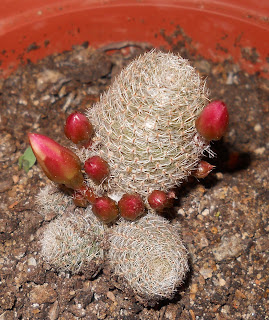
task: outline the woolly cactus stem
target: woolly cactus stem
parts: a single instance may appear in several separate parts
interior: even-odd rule
[[[95,130],[95,134],[91,148],[75,149],[82,162],[93,156],[99,156],[109,165],[110,174],[102,184],[95,184],[89,178],[87,182],[99,196],[106,193],[111,197],[119,199],[126,193],[131,194],[137,193],[142,196],[145,203],[150,193],[157,189],[167,192],[176,185],[180,184],[195,169],[204,153],[210,150],[208,141],[199,135],[194,125],[196,119],[208,102],[206,85],[192,66],[191,67],[188,61],[175,54],[159,52],[154,50],[142,55],[130,63],[115,79],[109,90],[102,95],[99,103],[88,110],[87,115]]]

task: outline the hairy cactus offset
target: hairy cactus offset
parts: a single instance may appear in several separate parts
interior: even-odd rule
[[[167,191],[185,179],[196,167],[205,151],[211,152],[209,144],[197,131],[195,127],[195,120],[208,102],[208,94],[204,83],[194,69],[186,60],[177,55],[155,51],[151,51],[141,56],[129,64],[114,81],[108,91],[101,96],[100,102],[88,110],[87,115],[95,129],[95,136],[93,140],[93,145],[89,148],[75,149],[83,164],[89,157],[98,155],[108,163],[110,168],[110,173],[107,179],[101,184],[95,184],[92,180],[88,179],[89,184],[99,196],[105,192],[110,196],[118,200],[124,193],[138,193],[146,200],[148,195],[154,190]]]
[[[182,282],[188,270],[188,257],[187,252],[180,238],[178,227],[172,225],[165,219],[159,216],[153,214],[149,214],[134,222],[120,221],[117,226],[110,230],[110,248],[108,254],[108,258],[112,268],[116,274],[126,279],[132,289],[140,296],[150,299],[157,299],[168,298],[172,296],[177,288]]]
[[[83,216],[79,211],[85,211],[82,209],[76,209],[75,212],[64,215],[49,223],[44,229],[42,237],[40,241],[41,245],[41,255],[45,261],[60,271],[70,271],[74,273],[78,273],[84,265],[88,268],[94,268],[98,269],[100,264],[104,257],[103,247],[104,235],[104,226],[93,214],[90,208],[87,208]]]

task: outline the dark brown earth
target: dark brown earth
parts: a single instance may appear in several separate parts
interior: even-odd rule
[[[117,46],[116,50],[102,49],[98,51],[80,45],[70,52],[49,57],[36,64],[28,64],[22,67],[8,79],[0,81],[0,164],[1,168],[0,187],[0,320],[23,319],[143,319],[191,319],[219,319],[268,319],[269,310],[268,261],[268,206],[269,142],[268,138],[269,82],[255,75],[250,76],[233,63],[214,64],[201,58],[196,60],[182,47],[173,49],[189,59],[207,81],[211,94],[211,99],[221,99],[227,103],[230,114],[230,128],[224,139],[211,145],[218,157],[208,160],[217,167],[203,182],[191,179],[178,190],[178,199],[172,219],[181,221],[183,238],[190,253],[191,270],[184,285],[172,301],[163,301],[153,308],[143,306],[129,293],[120,290],[120,283],[110,281],[110,274],[106,268],[93,279],[88,279],[87,274],[73,275],[46,270],[39,254],[39,230],[46,222],[35,206],[36,193],[49,182],[36,164],[27,173],[18,168],[18,159],[28,146],[27,132],[38,132],[47,135],[61,143],[67,143],[63,133],[63,124],[67,115],[76,110],[83,111],[97,101],[101,92],[107,88],[114,76],[133,58],[148,48],[144,44],[132,46],[123,47]]]

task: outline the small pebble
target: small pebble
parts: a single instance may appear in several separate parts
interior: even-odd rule
[[[261,132],[262,130],[262,128],[260,124],[256,124],[254,127],[254,131],[257,132]]]
[[[48,314],[49,320],[57,320],[59,316],[59,304],[57,300],[56,300],[50,308]]]
[[[222,180],[223,178],[223,174],[221,172],[217,172],[216,175],[216,176],[218,180]]]
[[[212,277],[212,272],[213,270],[209,268],[203,268],[199,270],[200,274],[205,278],[203,279],[207,279]]]
[[[205,216],[209,215],[209,210],[210,209],[206,208],[200,213],[204,216]]]
[[[181,207],[177,212],[179,215],[186,216],[185,212]]]
[[[56,291],[52,288],[52,286],[46,283],[43,285],[38,285],[31,290],[30,293],[30,301],[34,304],[52,303],[56,300],[57,296],[57,295]]]
[[[28,260],[28,265],[31,266],[36,266],[37,264],[36,259],[34,257],[30,257]]]
[[[13,175],[12,178],[14,184],[16,184],[19,180],[19,176],[15,175]]]
[[[5,181],[0,181],[0,193],[2,193],[8,191],[10,188],[11,190],[12,185],[13,185],[12,181],[8,180],[3,180]]]
[[[233,72],[229,72],[227,77],[226,84],[228,85],[232,85],[234,82],[234,73]]]
[[[34,106],[38,106],[39,105],[39,101],[38,100],[34,100],[33,103]]]
[[[114,293],[110,291],[107,292],[107,296],[111,301],[115,302],[116,300]]]
[[[218,229],[216,227],[212,227],[211,230],[211,231],[213,234],[217,234],[218,233]]]
[[[212,252],[215,257],[216,261],[221,261],[225,259],[239,256],[239,255],[244,249],[244,245],[240,237],[235,235],[234,236],[228,237],[222,237],[220,245],[219,245],[214,248],[213,248]]]
[[[254,151],[256,155],[262,155],[265,151],[265,147],[261,147],[254,150]]]

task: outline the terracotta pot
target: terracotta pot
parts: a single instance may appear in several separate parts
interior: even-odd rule
[[[189,49],[196,53],[216,61],[221,61],[231,57],[250,73],[259,72],[262,76],[269,77],[268,58],[269,20],[269,0],[123,0],[1,0],[0,7],[0,71],[2,75],[6,76],[17,67],[20,62],[24,62],[28,59],[34,61],[52,53],[70,49],[72,45],[87,42],[96,47],[113,42],[124,41],[136,41],[149,42],[155,46],[163,46],[168,49],[176,42],[184,40]]]

